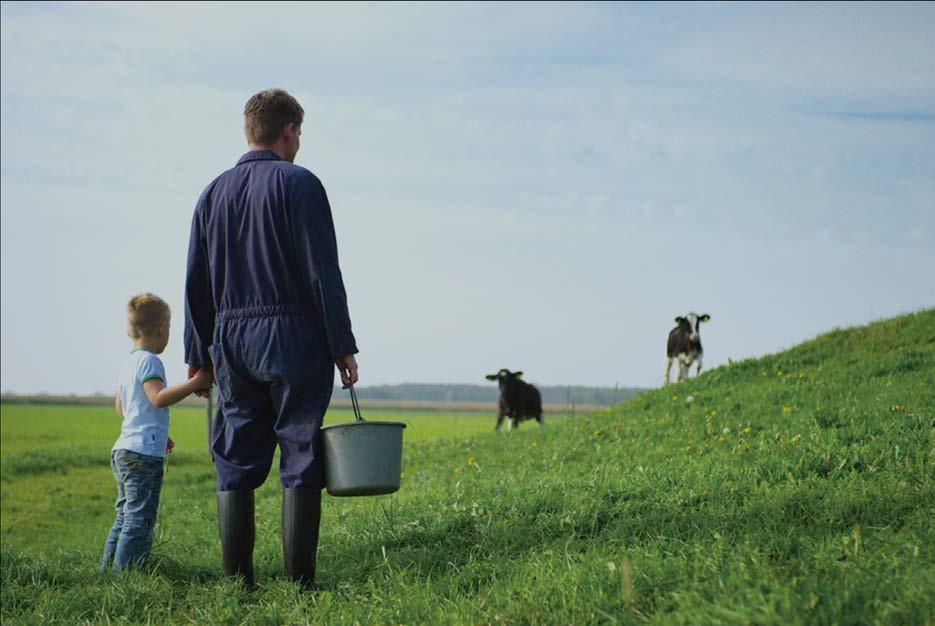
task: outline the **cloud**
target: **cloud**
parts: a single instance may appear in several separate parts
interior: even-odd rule
[[[935,113],[916,111],[809,111],[809,113],[839,119],[869,122],[893,122],[897,123],[926,124],[935,123]]]

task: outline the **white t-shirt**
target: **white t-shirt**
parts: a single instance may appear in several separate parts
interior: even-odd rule
[[[149,401],[142,384],[149,380],[158,379],[167,384],[164,367],[160,359],[154,354],[143,349],[135,349],[131,353],[121,369],[119,381],[119,392],[124,416],[120,435],[111,450],[124,449],[147,455],[161,458],[165,456],[169,424],[169,408],[157,408]]]

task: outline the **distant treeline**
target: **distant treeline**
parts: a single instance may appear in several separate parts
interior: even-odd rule
[[[357,387],[358,398],[369,400],[418,401],[446,403],[454,402],[475,403],[497,403],[500,392],[495,384],[485,385],[455,384],[406,384]],[[642,392],[641,388],[622,387],[616,389],[611,387],[551,386],[537,386],[541,393],[543,404],[563,404],[567,401],[580,405],[611,405],[622,402]],[[345,399],[348,392],[337,386],[332,396],[336,399]]]
[[[371,402],[388,401],[395,403],[410,402],[444,404],[454,403],[480,405],[484,404],[493,405],[498,402],[499,390],[495,383],[488,385],[450,384],[405,384],[357,387],[357,397]],[[625,401],[645,390],[640,388],[623,387],[616,389],[611,387],[551,386],[537,386],[542,394],[542,404],[555,406],[573,403],[580,407],[592,407],[609,406]],[[38,394],[34,395],[20,395],[8,391],[0,396],[0,402],[5,403],[103,405],[113,405],[113,394],[95,394],[90,396]],[[341,402],[348,400],[348,392],[336,386],[332,398]],[[191,396],[181,403],[186,406],[203,406],[204,400]]]

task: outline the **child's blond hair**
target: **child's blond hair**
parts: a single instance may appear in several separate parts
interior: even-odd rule
[[[169,322],[171,317],[171,310],[168,304],[161,298],[151,293],[142,293],[131,298],[127,306],[127,318],[129,331],[133,339],[137,339],[144,335],[149,335],[155,333],[163,323]]]

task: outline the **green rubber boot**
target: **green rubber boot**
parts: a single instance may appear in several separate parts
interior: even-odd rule
[[[253,553],[255,538],[254,491],[235,491],[217,492],[218,519],[222,549],[222,566],[225,576],[232,578],[241,577],[249,588],[254,587]]]
[[[307,590],[314,591],[321,589],[314,583],[321,514],[321,489],[284,488],[282,507],[282,539],[285,570],[290,579],[299,583]]]

